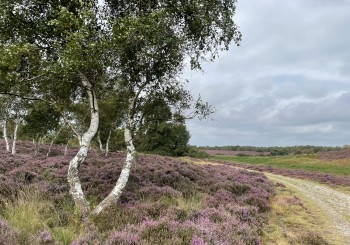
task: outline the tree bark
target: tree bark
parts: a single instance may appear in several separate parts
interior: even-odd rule
[[[97,133],[97,139],[99,144],[99,148],[102,153],[103,151],[103,145],[101,140],[99,130]]]
[[[106,143],[105,150],[105,155],[107,158],[109,151],[109,144],[111,136],[112,130],[113,129],[110,129]]]
[[[68,143],[66,144],[65,145],[64,152],[64,156],[68,155],[67,154]]]
[[[91,114],[90,123],[89,129],[82,135],[80,148],[78,152],[74,158],[70,161],[69,165],[67,178],[69,185],[70,189],[70,193],[76,205],[80,211],[83,223],[88,222],[88,215],[90,207],[89,203],[86,199],[82,189],[80,180],[79,175],[79,166],[83,163],[87,156],[88,150],[92,139],[95,135],[98,129],[99,121],[98,105],[95,92],[92,85],[86,78],[83,74],[80,74],[82,79],[83,84],[86,88],[89,100],[90,110]]]
[[[52,146],[54,142],[58,136],[63,127],[64,126],[60,127],[57,133],[56,133],[49,146],[48,151],[46,155],[48,157],[51,151]]]
[[[136,151],[133,142],[133,138],[131,130],[133,123],[133,103],[130,103],[128,115],[128,120],[126,124],[124,132],[124,136],[127,148],[127,154],[125,162],[120,175],[117,181],[115,186],[108,196],[92,211],[91,215],[97,215],[102,212],[105,208],[110,206],[114,203],[116,203],[122,193],[122,192],[125,187],[129,177],[131,168],[136,161]]]
[[[9,140],[7,134],[7,122],[6,120],[3,124],[3,137],[5,141],[6,149],[7,152],[10,152],[10,145]]]
[[[16,155],[16,148],[17,134],[20,122],[20,119],[18,115],[17,114],[15,121],[15,126],[13,134],[12,149],[11,153],[12,155]]]
[[[37,138],[35,142],[35,147],[34,156],[38,156],[37,155],[39,151],[40,143],[40,138]]]

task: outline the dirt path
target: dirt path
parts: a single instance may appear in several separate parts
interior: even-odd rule
[[[350,196],[338,191],[332,189],[323,185],[315,183],[310,181],[282,176],[269,173],[264,174],[273,181],[278,182],[283,184],[287,187],[295,191],[304,198],[308,199],[318,206],[321,212],[320,215],[326,215],[333,224],[336,229],[336,232],[344,239],[338,239],[346,242],[342,244],[350,244]]]

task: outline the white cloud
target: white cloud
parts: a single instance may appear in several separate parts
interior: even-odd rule
[[[186,71],[184,76],[190,80],[188,87],[194,94],[200,93],[204,99],[216,107],[215,121],[193,121],[188,124],[192,136],[191,143],[199,145],[230,145],[234,144],[247,145],[309,144],[326,145],[341,145],[350,143],[350,82],[350,30],[347,25],[350,21],[350,0],[308,0],[281,1],[277,0],[247,0],[238,2],[236,21],[241,28],[243,39],[241,47],[232,47],[229,52],[222,53],[214,63],[203,64],[204,73]]]

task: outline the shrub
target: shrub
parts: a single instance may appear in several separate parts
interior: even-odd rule
[[[198,149],[194,147],[190,147],[189,150],[186,155],[187,156],[195,158],[208,158],[209,156],[209,154],[204,151]]]
[[[19,244],[18,235],[18,233],[10,227],[8,225],[6,222],[0,219],[0,244],[8,244],[15,245]]]

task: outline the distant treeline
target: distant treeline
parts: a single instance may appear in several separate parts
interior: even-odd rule
[[[320,152],[339,150],[343,149],[344,148],[342,147],[336,146],[338,147],[320,146],[313,146],[309,145],[303,146],[296,146],[276,147],[278,146],[271,147],[267,147],[245,146],[241,146],[237,145],[238,146],[206,146],[196,147],[200,150],[217,150],[240,151],[246,151],[265,152],[269,152],[271,156],[272,155],[293,155],[310,154],[314,154]],[[345,146],[343,147],[347,147],[349,146]]]

